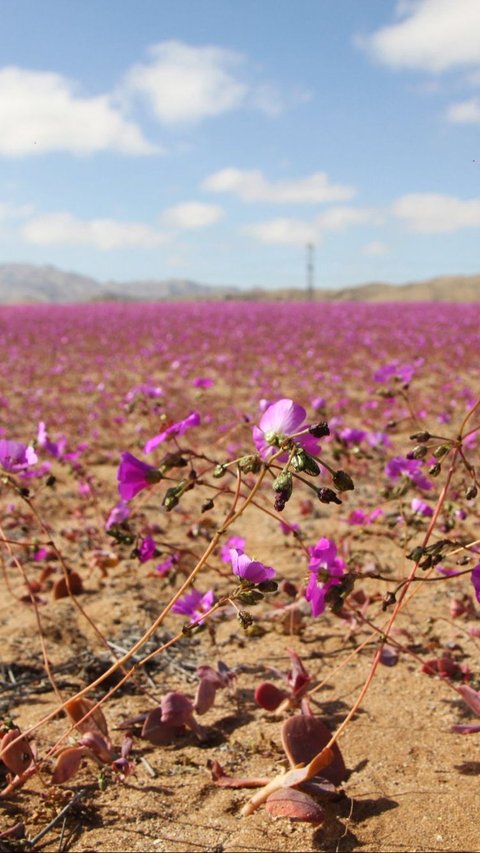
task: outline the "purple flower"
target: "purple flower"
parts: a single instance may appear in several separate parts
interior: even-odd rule
[[[243,554],[244,552],[245,541],[242,537],[236,536],[231,536],[227,541],[224,546],[220,547],[220,555],[223,562],[227,563],[231,563],[230,550],[235,548],[239,554]]]
[[[258,584],[271,579],[276,575],[276,570],[271,567],[267,567],[261,562],[252,560],[245,553],[241,553],[236,549],[232,548],[230,551],[230,558],[234,575],[253,584]]]
[[[28,467],[34,464],[39,460],[33,448],[15,440],[0,439],[0,464],[6,472],[17,472],[25,470]]]
[[[400,364],[396,358],[395,360],[381,367],[375,372],[373,377],[376,382],[386,382],[393,378],[399,379],[401,381],[406,384],[409,384],[415,373],[415,368],[423,363],[423,359],[417,359],[415,365],[409,364]]]
[[[196,377],[192,383],[193,387],[204,389],[212,387],[214,384],[214,380],[209,377]]]
[[[159,434],[150,439],[145,445],[144,452],[148,453],[155,449],[158,445],[172,437],[183,435],[189,428],[200,425],[200,414],[194,410],[184,419],[175,423]]]
[[[54,457],[60,459],[64,453],[67,442],[65,435],[61,437],[58,442],[53,442],[49,440],[44,421],[39,421],[38,428],[37,441],[39,446]]]
[[[478,602],[480,603],[480,563],[473,568],[471,575],[471,581],[473,585],[475,592],[476,597]]]
[[[105,530],[109,530],[113,526],[121,523],[127,519],[130,513],[130,510],[128,506],[127,502],[122,500],[112,508],[105,524]]]
[[[340,438],[348,445],[357,445],[361,443],[367,436],[366,431],[360,429],[354,428],[345,428],[339,432]]]
[[[340,578],[345,574],[345,565],[343,560],[337,556],[337,549],[335,543],[323,536],[310,551],[311,558],[309,564],[310,578],[305,591],[305,598],[311,605],[312,616],[317,617],[325,610],[327,593],[331,587],[341,584]]]
[[[183,615],[190,617],[190,622],[202,621],[201,617],[212,607],[215,598],[213,590],[209,590],[203,594],[199,591],[194,589],[191,592],[187,593],[174,604],[171,611]]]
[[[303,424],[307,415],[305,409],[291,400],[284,398],[268,407],[260,419],[259,426],[253,427],[253,441],[262,458],[267,459],[274,454],[285,440],[307,426]],[[307,433],[294,439],[308,454],[319,455],[320,449],[317,440],[311,435]],[[288,453],[279,456],[279,462],[288,460]]]
[[[424,474],[421,469],[422,464],[421,460],[412,459],[410,460],[403,457],[394,457],[387,462],[384,470],[386,475],[392,480],[396,480],[402,475],[408,477],[417,487],[426,491],[432,489],[432,484]]]
[[[289,523],[281,519],[279,523],[280,528],[285,535],[300,533],[300,525],[296,523]]]
[[[418,498],[413,498],[411,502],[411,507],[413,512],[419,516],[428,517],[433,517],[433,509],[424,501]]]
[[[117,475],[119,492],[122,499],[126,501],[130,500],[139,492],[145,488],[149,487],[154,483],[159,481],[161,477],[160,472],[152,466],[143,462],[128,452],[124,452],[121,456],[121,461]]]
[[[155,572],[162,576],[168,573],[173,566],[177,563],[180,555],[176,552],[171,555],[163,561],[157,564],[155,568]]]
[[[155,542],[152,537],[145,537],[141,542],[138,549],[140,562],[144,563],[151,559],[155,554],[156,550],[156,546]]]

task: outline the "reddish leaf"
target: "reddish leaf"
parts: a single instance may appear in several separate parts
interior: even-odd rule
[[[459,665],[449,657],[444,656],[439,658],[429,660],[422,665],[421,671],[428,675],[437,675],[443,678],[454,678],[455,676],[464,675]]]
[[[89,731],[82,735],[81,744],[89,748],[97,757],[101,761],[108,764],[114,760],[114,754],[112,751],[110,743],[101,735],[96,732]]]
[[[282,740],[285,751],[292,767],[309,764],[316,755],[320,753],[331,739],[331,733],[325,724],[318,718],[301,715],[296,715],[286,720],[282,727]],[[348,778],[348,772],[346,768],[338,745],[334,743],[331,748],[333,759],[329,765],[323,769],[321,775],[329,780],[334,784],[338,785]]]
[[[162,722],[162,710],[159,705],[147,715],[142,728],[141,737],[147,740],[154,745],[159,746],[168,745],[174,741],[176,735],[184,730],[184,726],[177,726]]]
[[[289,695],[284,691],[280,689],[275,685],[269,682],[262,682],[256,689],[254,695],[255,702],[261,707],[269,711],[273,711],[277,709],[283,700],[284,701]]]
[[[173,691],[166,694],[161,701],[162,723],[178,727],[191,724],[193,710],[193,706],[191,700],[181,692],[175,692]]]
[[[88,750],[85,746],[69,748],[63,751],[58,757],[52,776],[52,785],[61,784],[71,779],[77,772],[80,766],[83,757],[87,754]]]
[[[0,747],[1,759],[10,772],[20,776],[31,764],[34,758],[32,750],[26,738],[20,737],[21,733],[18,728],[14,728],[7,731],[0,740]],[[20,738],[16,743],[12,743],[19,738]]]
[[[217,688],[221,683],[218,678],[219,685],[209,678],[202,677],[198,685],[193,705],[194,711],[199,715],[206,713],[214,704]]]
[[[318,824],[323,822],[325,818],[325,814],[318,804],[308,795],[300,791],[293,788],[282,788],[269,795],[266,804],[266,809],[273,817],[287,817],[292,820],[308,822]]]
[[[107,739],[109,738],[108,725],[103,713],[100,707],[95,707],[96,703],[86,698],[75,699],[75,698],[65,703],[65,709],[78,731],[82,733],[93,732],[97,731]],[[85,721],[80,722],[90,710],[92,712]]]
[[[302,691],[311,679],[297,653],[291,649],[287,649],[292,665],[291,669],[287,675],[287,682],[295,694]]]
[[[53,587],[53,598],[56,600],[69,596],[69,594],[77,595],[83,593],[83,583],[81,577],[75,572],[70,572],[68,575],[68,584],[65,576],[56,581]]]

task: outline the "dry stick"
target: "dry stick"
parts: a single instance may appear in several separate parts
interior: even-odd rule
[[[81,698],[104,681],[120,668],[147,642],[157,629],[161,625],[173,606],[189,586],[201,570],[211,554],[217,546],[224,532],[244,511],[260,488],[268,468],[264,468],[254,486],[239,510],[230,517],[230,513],[223,525],[215,534],[204,553],[186,580],[172,597],[163,610],[144,634],[132,647],[128,652],[119,659],[105,672],[95,680],[77,693],[69,700],[63,703],[21,734],[17,739],[9,744],[9,749],[23,737],[28,736],[42,725],[55,717],[60,711],[64,710],[68,702]],[[137,669],[135,665],[127,674],[104,698],[101,703],[109,696]],[[165,645],[162,650],[178,640],[184,634],[179,634]],[[90,716],[94,708],[86,716]],[[4,754],[0,751],[0,757]],[[69,730],[73,731],[74,727]]]
[[[82,789],[76,793],[73,797],[59,813],[51,820],[49,824],[40,831],[34,838],[27,840],[27,846],[32,847],[46,835],[68,812],[81,798],[86,792],[86,791]]]
[[[8,541],[4,540],[10,556],[21,573],[30,595],[30,599],[33,606],[39,635],[44,665],[49,680],[53,690],[59,701],[63,703],[63,698],[56,682],[50,667],[50,663],[48,659],[44,635],[37,603],[33,594],[30,589],[28,577],[23,565],[13,553],[12,549]],[[4,537],[3,529],[0,524],[0,535]]]

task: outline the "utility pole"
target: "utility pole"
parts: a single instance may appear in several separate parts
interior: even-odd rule
[[[306,284],[307,298],[309,301],[313,301],[314,295],[314,245],[311,243],[306,243]]]

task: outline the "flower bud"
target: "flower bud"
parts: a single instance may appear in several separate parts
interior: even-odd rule
[[[342,470],[338,470],[333,474],[332,478],[334,486],[341,492],[343,491],[354,490],[354,484],[352,479],[348,473]]]
[[[315,460],[301,448],[299,447],[292,458],[292,465],[295,471],[299,472],[303,471],[312,476],[316,476],[320,474],[320,468]]]
[[[427,431],[421,431],[410,435],[410,439],[419,442],[423,443],[429,441],[431,437],[430,433]]]
[[[257,454],[251,454],[244,456],[238,460],[237,464],[239,469],[244,473],[252,473],[256,474],[260,472],[261,466],[261,457]]]
[[[441,459],[449,452],[450,448],[448,445],[440,445],[440,446],[436,448],[433,452],[433,456],[437,459]]]
[[[226,466],[222,464],[217,464],[214,469],[213,473],[213,477],[216,478],[220,478],[224,476],[227,470]]]
[[[317,489],[317,495],[320,501],[326,504],[330,503],[334,503],[339,505],[343,503],[332,489],[323,487]]]
[[[330,430],[327,422],[325,420],[324,422],[320,422],[316,424],[311,425],[308,430],[311,435],[318,438],[326,436],[330,434]]]
[[[441,467],[440,463],[437,463],[433,465],[428,469],[428,473],[433,477],[438,477],[441,472]]]
[[[425,457],[428,453],[428,448],[424,445],[419,444],[415,446],[411,451],[406,454],[406,458],[410,460],[413,459],[421,459]]]
[[[472,485],[468,487],[466,491],[465,496],[467,500],[471,500],[475,498],[478,494],[478,490],[476,486]]]
[[[272,485],[273,490],[281,494],[283,500],[287,502],[291,496],[293,489],[293,478],[291,473],[287,471],[282,471],[274,481]]]

